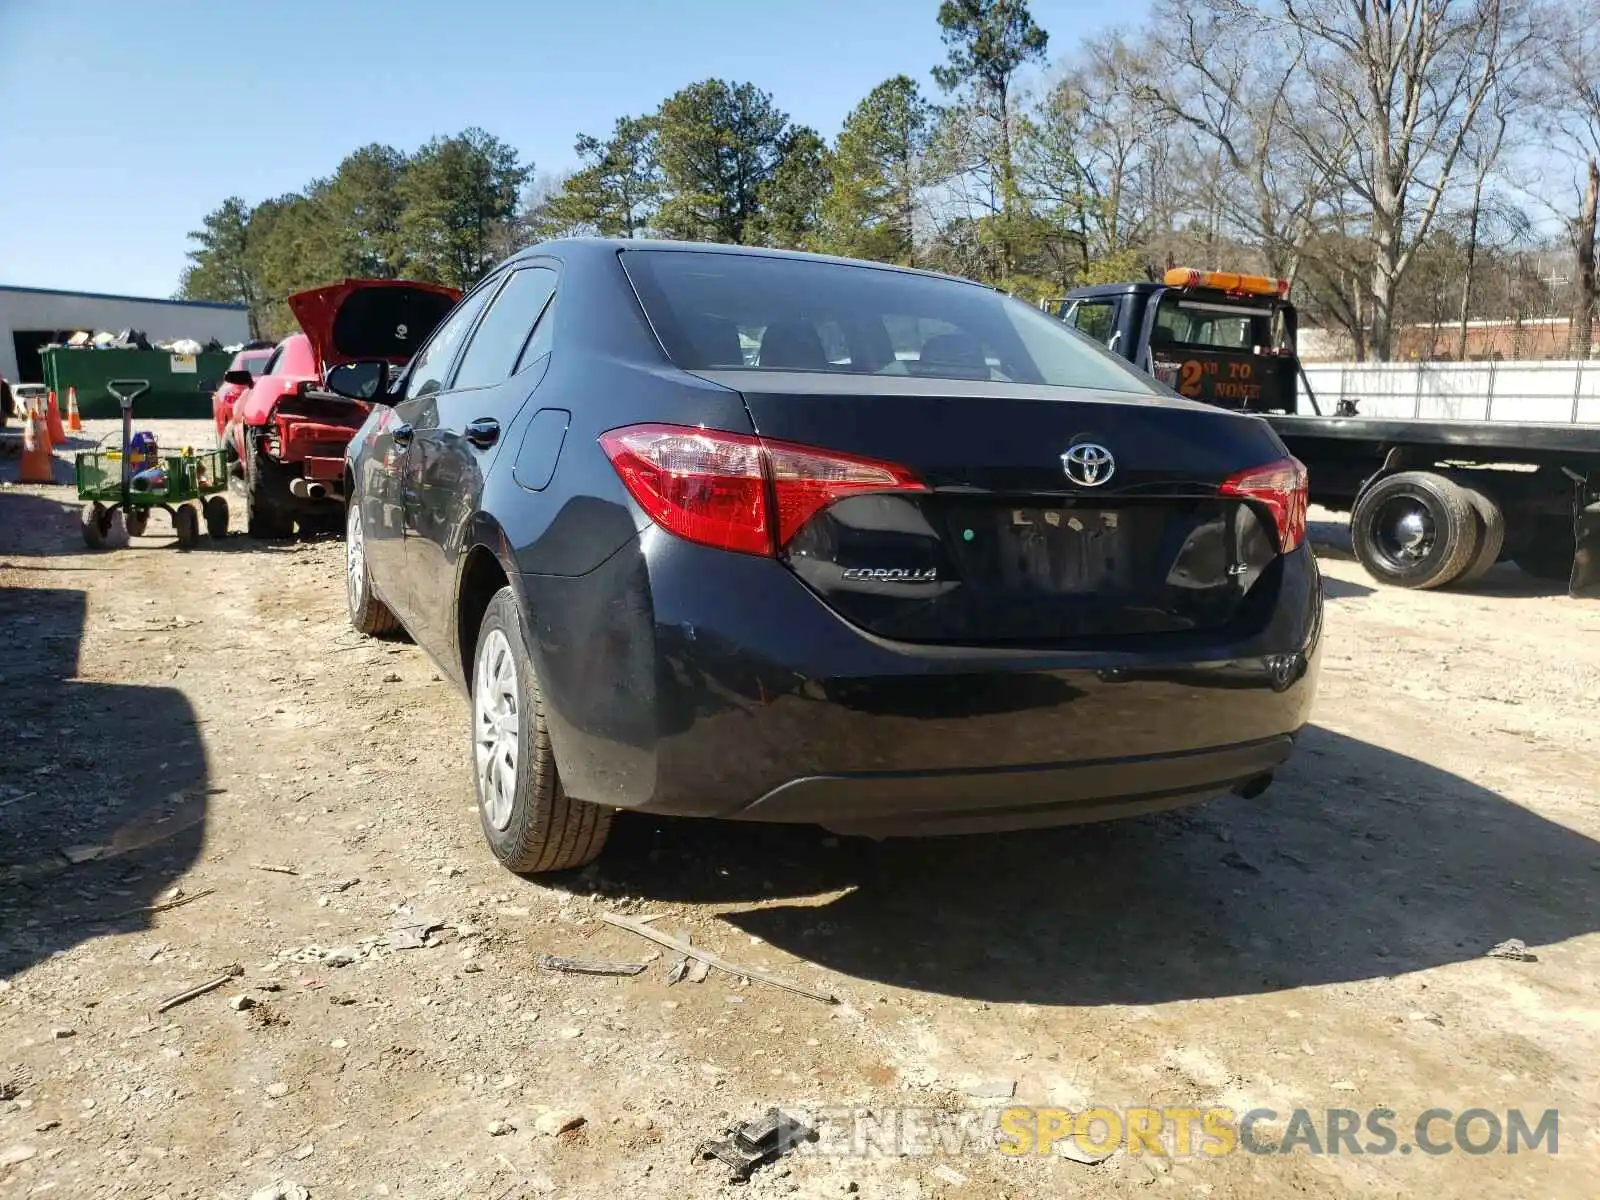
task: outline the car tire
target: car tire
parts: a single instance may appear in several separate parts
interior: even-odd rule
[[[589,863],[600,854],[609,833],[613,810],[572,799],[564,791],[553,755],[538,682],[525,642],[517,603],[509,585],[492,598],[478,632],[470,687],[472,759],[480,817],[485,836],[499,861],[514,873],[533,874],[570,869]]]
[[[357,498],[352,496],[347,509],[346,528],[346,576],[347,608],[351,625],[359,633],[370,636],[394,633],[399,627],[399,621],[390,608],[375,596],[365,553],[365,538]]]
[[[1458,487],[1472,506],[1479,520],[1480,536],[1476,555],[1455,582],[1459,585],[1473,582],[1479,579],[1498,562],[1503,549],[1506,531],[1506,522],[1503,512],[1493,498],[1480,489],[1457,483]]]
[[[1457,579],[1474,561],[1479,549],[1479,518],[1463,489],[1446,477],[1431,472],[1407,470],[1382,479],[1365,490],[1357,500],[1351,518],[1352,549],[1365,570],[1380,583],[1414,589],[1438,588]]]
[[[270,492],[270,484],[262,465],[260,450],[252,446],[245,462],[245,487],[247,533],[253,538],[264,540],[280,540],[290,538],[294,535],[294,521],[292,515],[282,509]]]

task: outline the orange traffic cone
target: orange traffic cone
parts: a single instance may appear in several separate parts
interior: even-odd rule
[[[53,462],[46,418],[34,408],[29,409],[23,431],[24,435],[19,482],[49,484],[54,482]]]
[[[66,437],[61,418],[55,391],[51,389],[49,393],[48,408],[48,431],[52,444],[60,444],[65,442]]]
[[[76,397],[75,387],[69,387],[68,394],[67,429],[72,432],[82,432],[83,424]]]

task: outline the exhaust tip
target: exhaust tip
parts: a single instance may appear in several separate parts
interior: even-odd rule
[[[1234,794],[1246,799],[1253,799],[1264,793],[1271,785],[1274,778],[1271,772],[1257,776],[1235,786],[1233,790]]]

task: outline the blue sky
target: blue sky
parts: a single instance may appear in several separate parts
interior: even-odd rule
[[[902,71],[922,80],[944,54],[935,17],[939,0],[586,0],[272,0],[264,4],[210,0],[0,0],[0,283],[160,296],[172,294],[185,261],[186,233],[230,193],[254,202],[295,189],[333,170],[345,152],[375,140],[410,150],[429,137],[477,125],[511,143],[541,171],[569,168],[576,132],[605,133],[618,115],[643,113],[685,83],[714,75],[761,85],[791,115],[832,137],[848,109],[878,81]],[[1069,54],[1085,34],[1141,18],[1148,0],[1032,0],[1033,16],[1051,35],[1051,59]]]

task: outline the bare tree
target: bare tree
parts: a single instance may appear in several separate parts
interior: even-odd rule
[[[1564,24],[1556,28],[1554,59],[1543,97],[1556,150],[1565,150],[1576,159],[1570,195],[1563,206],[1573,265],[1569,337],[1569,351],[1575,357],[1587,358],[1591,349],[1597,310],[1600,306],[1600,283],[1596,271],[1597,210],[1600,206],[1600,9],[1587,3],[1566,14]]]
[[[1428,236],[1467,143],[1499,78],[1533,53],[1535,0],[1231,0],[1239,13],[1271,22],[1304,65],[1309,104],[1320,120],[1294,125],[1301,150],[1369,209],[1367,236],[1373,249],[1368,287],[1371,304],[1370,350],[1380,360],[1391,356],[1396,296],[1418,247]],[[1350,154],[1330,154],[1324,128],[1337,129]]]

